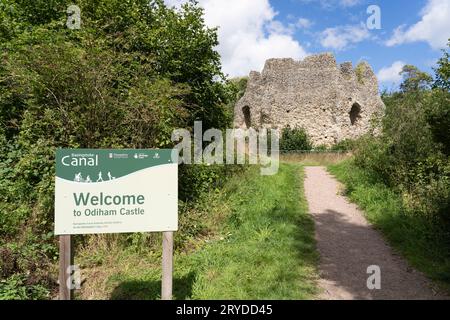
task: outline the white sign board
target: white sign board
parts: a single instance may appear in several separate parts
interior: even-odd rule
[[[177,161],[173,161],[176,150],[133,150],[59,149],[56,154],[55,209],[55,235],[107,233],[156,232],[171,231],[178,231],[178,166]]]

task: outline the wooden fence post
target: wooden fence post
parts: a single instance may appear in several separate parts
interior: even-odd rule
[[[70,283],[68,284],[69,279],[71,275],[70,268],[73,264],[73,260],[72,241],[71,235],[59,235],[59,252],[60,256],[59,267],[59,300],[71,300],[72,298],[73,291],[72,287]]]
[[[163,240],[162,247],[163,245],[162,258],[162,277],[161,300],[172,300],[172,289],[173,281],[172,277],[173,269],[173,232],[163,232]]]

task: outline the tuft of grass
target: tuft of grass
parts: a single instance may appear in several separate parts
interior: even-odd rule
[[[177,250],[174,259],[174,299],[311,299],[317,294],[317,264],[318,256],[315,246],[313,221],[307,212],[306,202],[303,195],[303,174],[301,165],[282,164],[278,174],[273,176],[260,176],[259,168],[253,167],[241,175],[232,178],[220,192],[216,192],[208,198],[209,215],[202,221],[210,232],[206,235],[193,239],[189,250]],[[88,273],[95,279],[88,278],[81,298],[140,299],[158,299],[160,295],[161,277],[160,252],[146,253],[126,252],[110,252],[110,259],[104,259],[102,265],[90,268]]]
[[[367,218],[374,226],[382,232],[392,246],[406,258],[410,264],[427,275],[431,279],[435,281],[445,290],[450,292],[450,256],[447,245],[436,229],[425,217],[408,213],[403,207],[402,196],[396,193],[368,172],[356,166],[351,159],[337,164],[328,166],[328,170],[340,181],[345,185],[345,192],[347,196],[364,210]]]

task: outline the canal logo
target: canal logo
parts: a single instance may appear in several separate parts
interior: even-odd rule
[[[63,166],[70,167],[70,166],[75,167],[97,167],[99,164],[99,160],[98,155],[91,154],[87,155],[77,154],[70,154],[72,155],[68,155],[61,158],[61,162]]]

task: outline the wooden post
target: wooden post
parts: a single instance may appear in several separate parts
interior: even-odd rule
[[[173,264],[173,232],[163,232],[163,242],[162,247],[163,245],[162,258],[162,277],[161,300],[172,300],[172,286],[173,278],[172,280]]]
[[[69,285],[68,287],[68,281],[70,277],[70,268],[73,264],[73,260],[72,243],[71,235],[60,235],[59,238],[60,262],[59,263],[59,300],[71,300],[73,291]]]

